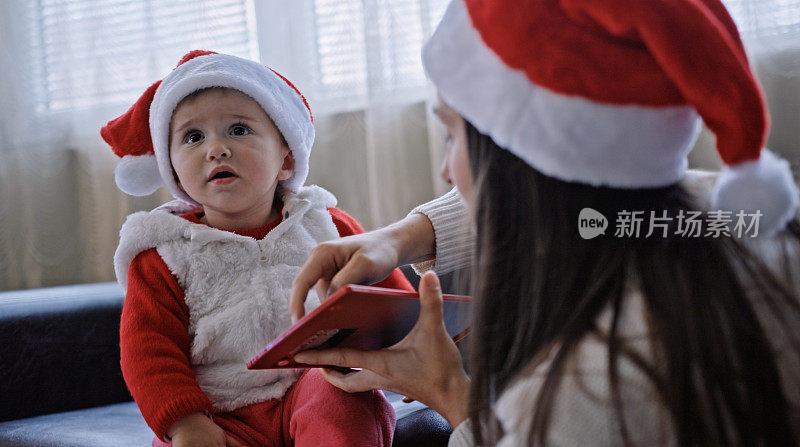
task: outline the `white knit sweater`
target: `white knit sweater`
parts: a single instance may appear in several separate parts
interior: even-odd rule
[[[608,346],[595,336],[589,336],[578,345],[576,353],[568,360],[565,377],[559,389],[548,434],[547,446],[609,446],[622,444],[611,401],[607,367]],[[622,356],[619,360],[621,391],[629,438],[635,445],[676,445],[666,410],[660,405],[655,390],[643,374]],[[468,265],[472,260],[474,235],[470,225],[464,223],[468,218],[468,212],[457,191],[453,191],[412,211],[424,214],[431,220],[436,234],[436,261],[415,265],[418,271],[433,269],[440,274]],[[492,408],[504,434],[495,442],[498,447],[528,446],[527,437],[531,420],[531,406],[541,387],[551,359],[547,359],[532,370],[524,372],[499,397]],[[650,348],[641,295],[637,287],[631,285],[627,290],[618,331],[622,340],[646,358],[650,358]],[[781,354],[790,348],[781,343],[780,327],[762,319],[762,323],[773,346],[793,413],[789,417],[800,428],[800,367],[795,357]],[[800,280],[800,262],[784,265],[782,255],[787,249],[791,259],[800,261],[800,250],[795,244],[775,239],[760,239],[752,248],[775,272]],[[714,174],[690,170],[683,184],[696,198],[702,207],[707,206],[709,192],[714,182]],[[468,447],[474,445],[471,422],[467,420],[454,429],[448,447]],[[605,310],[598,319],[598,326],[601,330],[610,326],[610,310]],[[758,303],[754,303],[757,313],[764,314]],[[800,290],[800,284],[795,284],[795,290]]]
[[[465,202],[455,187],[446,194],[438,198],[414,208],[409,214],[418,213],[426,215],[433,225],[435,234],[436,256],[434,260],[421,262],[412,265],[416,272],[421,274],[428,270],[434,270],[439,276],[470,265],[475,248],[475,232]]]

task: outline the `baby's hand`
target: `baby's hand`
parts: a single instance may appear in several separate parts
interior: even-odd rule
[[[245,447],[229,436],[216,424],[208,417],[200,412],[196,412],[181,419],[172,425],[166,433],[171,439],[171,443],[173,447],[192,447],[196,446],[203,447]]]

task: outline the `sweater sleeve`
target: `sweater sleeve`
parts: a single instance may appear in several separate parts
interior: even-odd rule
[[[335,208],[329,208],[333,221],[341,237],[364,233],[364,230],[358,222],[351,216],[342,210]],[[381,287],[414,291],[414,288],[399,269],[395,269],[389,276],[373,285]]]
[[[470,419],[467,419],[456,427],[449,438],[448,447],[471,447],[475,445],[474,439],[472,433],[472,424]]]
[[[159,439],[165,439],[166,432],[171,425],[185,416],[198,411],[212,411],[211,401],[201,390],[190,365],[189,312],[184,300],[183,291],[156,249],[150,249],[141,253],[134,259],[129,268],[127,292],[123,306],[120,331],[121,365],[124,379],[145,420]]]
[[[431,222],[435,231],[436,258],[432,261],[426,261],[412,265],[419,274],[431,269],[440,275],[468,266],[472,260],[475,248],[476,235],[470,225],[468,211],[457,189],[453,188],[450,192],[438,198],[419,206],[412,210],[410,214],[417,213],[425,215]]]

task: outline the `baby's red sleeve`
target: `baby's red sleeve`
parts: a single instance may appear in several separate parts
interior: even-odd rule
[[[341,237],[357,234],[360,234],[365,232],[359,223],[351,216],[342,210],[335,208],[328,208],[334,223]],[[399,269],[395,269],[388,277],[373,285],[381,287],[406,290],[414,291],[414,288]]]
[[[212,411],[211,401],[202,391],[190,366],[189,311],[185,303],[183,290],[155,248],[139,253],[129,267],[127,292],[123,306],[120,331],[121,365],[124,379],[145,420],[159,438],[163,439],[167,430],[173,423],[190,414],[199,411]]]

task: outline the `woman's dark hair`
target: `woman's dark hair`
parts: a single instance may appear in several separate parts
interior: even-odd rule
[[[528,373],[546,356],[550,363],[537,396],[531,396],[529,444],[545,445],[548,428],[569,357],[587,336],[600,336],[607,346],[611,403],[624,444],[632,444],[623,412],[619,359],[631,362],[652,384],[663,408],[667,410],[677,445],[795,445],[797,439],[790,422],[788,404],[773,351],[752,302],[751,288],[767,306],[770,324],[780,324],[795,356],[800,353],[800,316],[796,295],[758,258],[733,237],[688,237],[676,235],[676,219],[672,219],[666,237],[659,232],[647,238],[646,222],[639,237],[615,237],[614,221],[620,211],[640,211],[675,217],[679,212],[698,209],[680,184],[656,189],[624,190],[565,182],[543,175],[467,123],[467,143],[474,182],[473,195],[478,241],[472,288],[477,303],[473,324],[470,371],[472,375],[470,411],[477,445],[491,444],[498,435],[492,428],[491,404],[520,373]],[[619,336],[619,319],[628,304],[626,286],[640,289],[653,351],[642,357]],[[585,241],[578,233],[578,215],[583,208],[592,208],[608,218],[609,228],[605,234]],[[599,328],[598,315],[611,310],[610,327]],[[797,239],[799,225],[790,223],[790,237]]]

